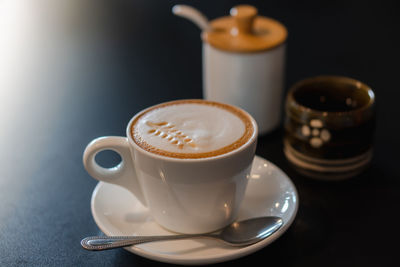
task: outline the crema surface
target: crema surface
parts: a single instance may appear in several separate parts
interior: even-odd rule
[[[222,104],[200,100],[176,101],[161,105],[145,112],[134,121],[131,131],[134,141],[140,146],[148,151],[163,155],[182,158],[195,158],[219,155],[230,151],[242,145],[249,139],[248,132],[255,130],[250,127],[251,123],[250,119],[241,110]]]

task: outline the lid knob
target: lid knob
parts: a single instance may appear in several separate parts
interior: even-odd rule
[[[230,14],[234,19],[235,23],[235,27],[232,29],[231,34],[235,35],[240,34],[251,34],[252,32],[253,22],[258,13],[257,9],[253,6],[249,5],[239,5],[234,7],[230,10]]]

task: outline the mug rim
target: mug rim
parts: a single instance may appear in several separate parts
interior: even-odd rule
[[[234,108],[239,110],[245,114],[250,120],[252,124],[254,130],[252,134],[248,140],[241,146],[226,153],[221,154],[214,156],[205,157],[197,158],[180,158],[157,154],[146,150],[140,146],[134,141],[131,133],[131,129],[132,125],[136,118],[140,116],[144,113],[153,108],[160,105],[169,103],[185,101],[190,100],[199,100],[204,101],[210,103],[219,103],[221,102],[207,100],[203,99],[179,99],[175,100],[167,101],[157,104],[153,105],[142,110],[135,114],[130,120],[127,126],[126,131],[126,135],[128,139],[130,144],[138,151],[150,157],[166,161],[175,162],[203,162],[210,161],[227,158],[244,150],[251,146],[251,145],[257,141],[258,133],[258,128],[257,124],[255,120],[249,113],[242,109],[238,107],[223,103],[223,105],[231,106]]]
[[[331,115],[338,116],[351,116],[362,113],[367,110],[374,106],[375,102],[375,94],[371,87],[360,81],[355,79],[343,76],[329,75],[320,75],[301,80],[295,83],[289,90],[287,97],[287,102],[288,108],[293,108],[298,110],[302,113],[304,112],[311,113],[323,116]],[[306,85],[315,83],[320,81],[331,82],[337,84],[348,84],[353,86],[356,90],[361,90],[367,93],[368,97],[368,102],[364,105],[354,109],[346,111],[326,111],[314,109],[301,104],[295,99],[294,94],[301,88]]]

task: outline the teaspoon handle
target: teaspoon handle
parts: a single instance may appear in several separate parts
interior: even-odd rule
[[[174,240],[203,237],[208,238],[217,238],[217,235],[207,234],[184,234],[182,235],[178,235],[156,236],[110,236],[111,237],[105,236],[97,236],[87,237],[81,240],[81,244],[84,249],[91,250],[105,250],[129,246],[143,243],[150,242],[168,240]]]

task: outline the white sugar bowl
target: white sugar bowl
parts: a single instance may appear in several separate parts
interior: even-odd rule
[[[260,135],[265,134],[273,130],[280,124],[284,86],[285,54],[285,48],[287,33],[285,26],[273,19],[257,15],[257,10],[254,6],[244,5],[236,6],[230,10],[230,15],[209,21],[200,13],[191,7],[179,5],[172,8],[175,14],[186,17],[194,22],[202,29],[203,51],[203,95],[205,99],[226,103],[241,107],[252,115],[257,122]]]

